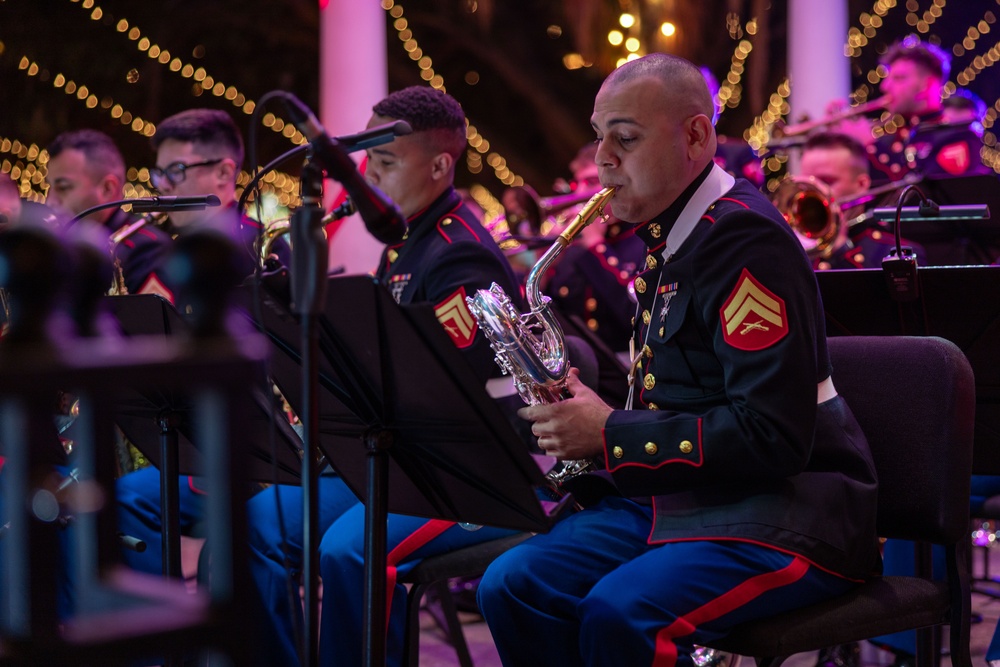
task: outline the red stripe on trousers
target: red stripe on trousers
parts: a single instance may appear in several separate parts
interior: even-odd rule
[[[390,615],[394,590],[397,579],[397,565],[408,556],[431,541],[456,524],[455,522],[434,519],[430,520],[399,543],[387,556],[386,614],[386,632],[388,632],[388,620]]]
[[[656,637],[653,667],[675,667],[677,659],[677,649],[674,639],[694,632],[698,626],[727,614],[761,595],[774,589],[794,583],[802,578],[809,569],[809,563],[802,559],[796,557],[790,564],[781,570],[755,576],[689,613],[676,619],[673,623],[658,632]]]

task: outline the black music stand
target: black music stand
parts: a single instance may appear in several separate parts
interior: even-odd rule
[[[918,269],[919,297],[911,302],[896,302],[890,295],[881,269],[837,270],[816,272],[824,306],[828,335],[897,335],[938,336],[954,342],[968,358],[975,374],[976,394],[973,470],[976,474],[1000,474],[1000,266],[954,266],[950,267],[922,267]]]
[[[937,266],[991,264],[1000,254],[1000,222],[994,219],[962,220],[939,220],[932,218],[902,220],[901,236],[924,246],[929,264]],[[940,206],[986,204],[991,212],[1000,212],[1000,180],[996,174],[952,177],[926,177],[920,181],[918,187],[931,199]]]
[[[544,509],[535,491],[546,483],[525,445],[486,391],[427,305],[399,306],[381,284],[367,276],[336,277],[328,280],[324,313],[320,320],[319,419],[320,449],[352,490],[366,505],[365,570],[365,652],[367,664],[384,664],[386,520],[388,512],[545,533],[572,498],[567,497],[552,512]],[[302,398],[298,324],[292,312],[265,292],[262,307],[263,328],[273,344],[272,370],[275,380],[296,411]]]
[[[193,475],[205,469],[202,453],[194,443],[192,416],[195,410],[189,393],[146,387],[140,388],[123,388],[116,406],[115,421],[125,435],[161,472],[161,506],[164,574],[174,577],[181,576],[180,550],[179,495],[175,484],[164,483],[181,475]],[[276,415],[262,387],[248,386],[248,403],[242,407],[247,422],[246,437],[234,455],[245,456],[249,481],[294,484],[299,483],[301,440],[286,419]],[[117,319],[125,336],[169,336],[187,333],[188,327],[170,303],[157,295],[142,294],[108,297],[103,302]],[[273,427],[278,446],[272,449],[269,435]],[[277,455],[273,465],[272,450]]]

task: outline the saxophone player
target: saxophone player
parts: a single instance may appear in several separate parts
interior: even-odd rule
[[[564,664],[612,665],[689,664],[693,647],[723,635],[737,623],[800,607],[844,593],[881,570],[875,526],[876,477],[867,442],[832,381],[820,296],[810,262],[787,223],[751,184],[728,175],[712,161],[716,148],[712,100],[697,67],[678,57],[654,53],[622,65],[606,79],[596,97],[592,121],[599,142],[596,158],[602,186],[616,188],[612,214],[634,225],[647,247],[647,259],[636,278],[632,409],[613,410],[570,374],[568,400],[523,408],[543,451],[563,459],[600,458],[621,494],[605,498],[508,551],[489,567],[479,587],[478,600],[505,665]]]

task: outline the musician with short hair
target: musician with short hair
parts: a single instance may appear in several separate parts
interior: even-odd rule
[[[122,199],[126,176],[125,164],[121,153],[110,136],[94,129],[82,129],[61,133],[47,146],[48,158],[46,177],[48,188],[46,203],[58,212],[64,221],[94,206]],[[156,286],[161,280],[162,264],[170,247],[171,238],[154,225],[146,223],[113,246],[113,259],[120,268],[125,288],[132,294],[158,292]],[[139,217],[116,207],[95,211],[82,220],[82,224],[101,224],[109,237],[138,221]]]
[[[749,182],[735,179],[713,163],[716,145],[711,99],[697,67],[678,57],[655,53],[624,64],[607,77],[597,96],[592,117],[599,144],[596,158],[602,185],[617,189],[610,205],[614,216],[632,223],[647,246],[647,261],[635,279],[633,409],[613,410],[570,374],[571,399],[523,408],[542,449],[559,459],[599,459],[621,495],[607,497],[506,552],[491,565],[480,583],[478,600],[505,665],[568,664],[613,665],[688,664],[693,647],[724,635],[735,625],[839,596],[881,570],[875,526],[877,478],[866,440],[832,380],[821,301],[812,266],[792,231],[771,204]]]
[[[877,185],[899,180],[912,171],[924,176],[958,176],[993,173],[983,164],[980,154],[982,146],[981,134],[977,134],[969,125],[948,123],[942,115],[942,91],[950,71],[950,57],[938,47],[910,36],[892,46],[881,60],[888,73],[880,85],[882,93],[887,97],[886,108],[892,115],[889,125],[875,129],[876,134],[881,133],[868,148],[873,183]]]
[[[799,176],[812,178],[829,189],[841,217],[836,234],[828,248],[812,257],[814,268],[819,270],[865,268],[880,268],[882,261],[895,247],[894,235],[866,225],[860,225],[852,229],[850,223],[863,212],[863,203],[845,208],[847,204],[870,189],[871,182],[865,148],[850,135],[831,132],[824,132],[810,136],[803,148],[799,165]],[[903,243],[913,249],[921,266],[927,262],[923,247],[906,239]]]
[[[150,169],[151,184],[164,196],[191,196],[216,195],[221,206],[191,211],[170,211],[168,230],[182,236],[200,228],[213,227],[231,236],[235,244],[234,267],[236,275],[243,277],[253,274],[258,266],[258,255],[254,246],[260,227],[259,223],[243,215],[237,208],[236,183],[244,157],[243,141],[239,130],[229,114],[220,110],[197,108],[180,112],[163,120],[158,126],[151,142],[156,154],[156,166]],[[155,574],[161,572],[162,525],[159,470],[146,468],[121,477],[118,481],[119,528],[126,534],[145,541],[147,548],[142,552],[124,551],[125,563],[138,570]],[[188,531],[203,519],[204,493],[195,477],[182,476],[178,478],[179,524],[182,532]],[[164,278],[153,291],[173,303],[176,287],[169,278]],[[274,247],[282,263],[287,265],[290,259],[290,249],[284,240],[279,240]]]
[[[429,87],[415,86],[392,93],[374,106],[369,128],[396,120],[408,121],[414,132],[368,151],[365,179],[385,193],[397,206],[408,224],[405,238],[384,248],[375,276],[400,304],[424,303],[433,306],[442,325],[483,383],[498,371],[493,361],[494,353],[473,318],[464,299],[496,282],[510,295],[519,291],[508,261],[453,187],[455,169],[466,149],[465,114],[455,98]],[[319,479],[319,567],[323,585],[323,609],[320,632],[320,664],[355,666],[362,663],[364,556],[364,506],[340,477],[329,470]],[[302,560],[302,488],[276,485],[253,497],[248,504],[252,574],[265,600],[273,630],[267,637],[268,659],[274,664],[297,665],[295,618],[301,626],[302,609],[297,596]],[[387,523],[388,566],[404,573],[423,558],[506,535],[511,531],[488,527],[470,532],[450,522],[390,514]],[[405,587],[399,584],[388,588],[389,610],[387,648],[388,664],[400,663],[405,622]],[[280,498],[282,521],[277,520],[276,497]],[[289,604],[289,577],[296,604]],[[427,391],[426,387],[412,387],[411,391]]]

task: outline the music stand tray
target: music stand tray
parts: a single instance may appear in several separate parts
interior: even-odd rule
[[[176,392],[145,389],[139,391],[130,388],[122,391],[115,419],[125,436],[158,468],[162,469],[163,463],[159,443],[162,432],[158,417],[169,412],[173,415],[178,439],[178,472],[182,475],[190,475],[204,469],[201,452],[193,443],[190,415],[193,410],[189,396]],[[251,481],[298,485],[300,472],[301,439],[284,417],[274,413],[271,400],[261,386],[250,386],[248,390],[248,405],[244,412],[248,421],[247,440],[239,445],[237,455],[248,454],[248,476]],[[157,294],[105,297],[105,304],[118,321],[125,336],[185,335],[188,331],[187,325],[171,304]],[[273,426],[278,445],[272,449],[269,435]],[[276,453],[276,463],[272,467],[272,450]]]

